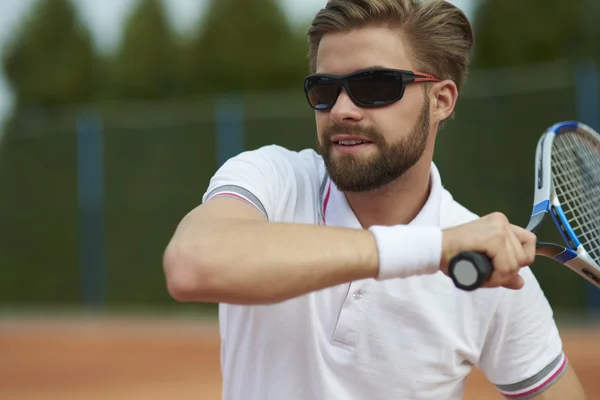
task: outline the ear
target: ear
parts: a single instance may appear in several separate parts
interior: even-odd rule
[[[434,121],[439,122],[443,121],[452,115],[458,99],[458,90],[456,84],[450,80],[444,80],[433,85],[429,93],[431,98],[432,112],[432,117]]]

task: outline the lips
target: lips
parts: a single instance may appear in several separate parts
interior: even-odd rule
[[[335,144],[347,146],[353,146],[362,144],[366,144],[371,143],[371,142],[360,140],[345,140],[343,141],[338,141],[334,142]]]
[[[346,146],[355,146],[357,145],[373,143],[372,141],[364,137],[359,136],[341,135],[337,135],[332,138],[332,141],[334,144]]]

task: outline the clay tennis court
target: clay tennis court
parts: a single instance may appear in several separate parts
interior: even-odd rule
[[[50,321],[0,320],[0,398],[7,400],[71,400],[76,399],[95,400],[102,399],[127,400],[185,399],[220,400],[219,343],[215,323],[174,320],[154,320],[128,319],[112,320],[84,319],[72,320],[64,319]],[[600,381],[597,377],[597,368],[600,364],[600,345],[598,341],[598,330],[562,328],[564,343],[572,364],[579,373],[590,399],[600,399]],[[502,399],[477,370],[469,379],[465,400],[486,399]]]

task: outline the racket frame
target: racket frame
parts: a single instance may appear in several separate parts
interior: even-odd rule
[[[564,213],[555,190],[552,178],[551,156],[554,138],[562,133],[575,131],[580,134],[589,136],[595,140],[600,141],[600,136],[588,126],[578,121],[564,121],[551,126],[539,139],[536,151],[534,204],[529,223],[527,229],[535,233],[550,216],[564,241],[564,246],[555,243],[537,242],[537,254],[550,258],[564,265],[584,278],[595,286],[600,288],[600,267],[590,256],[579,240]]]

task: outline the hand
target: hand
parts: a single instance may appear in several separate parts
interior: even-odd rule
[[[491,259],[494,266],[494,271],[489,281],[485,283],[482,287],[503,287],[516,290],[521,289],[525,284],[519,273],[520,268],[531,265],[535,259],[536,245],[536,235],[520,227],[510,224],[506,216],[500,213],[493,213],[471,222],[452,228],[443,231],[441,270],[448,276],[448,266],[451,258],[464,251],[473,251],[485,254]]]

